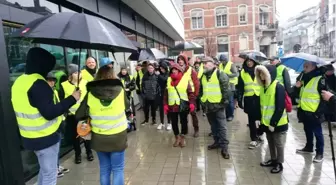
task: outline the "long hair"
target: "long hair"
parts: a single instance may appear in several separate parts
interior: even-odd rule
[[[116,75],[115,74],[114,69],[107,66],[103,66],[105,67],[101,67],[98,71],[96,75],[95,80],[113,79],[117,79]]]

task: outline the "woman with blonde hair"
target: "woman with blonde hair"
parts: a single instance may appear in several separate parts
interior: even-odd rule
[[[111,185],[111,173],[113,177],[112,185],[119,185],[124,184],[124,168],[125,150],[127,146],[127,121],[125,113],[126,107],[129,107],[129,102],[120,80],[116,78],[112,68],[106,65],[100,68],[97,73],[94,81],[87,83],[87,89],[88,93],[81,104],[81,105],[76,114],[76,118],[79,120],[85,120],[89,118],[92,129],[92,147],[97,153],[99,159],[100,173],[100,185]]]

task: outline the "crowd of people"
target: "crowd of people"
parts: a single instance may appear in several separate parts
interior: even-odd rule
[[[55,185],[58,177],[62,176],[70,170],[59,165],[59,159],[60,139],[62,134],[69,134],[75,151],[75,163],[79,165],[82,161],[80,144],[83,139],[77,135],[79,122],[84,120],[84,124],[90,125],[91,131],[91,139],[84,139],[87,161],[94,161],[92,150],[96,151],[99,159],[100,173],[100,184],[105,185],[110,185],[111,174],[113,177],[112,184],[117,185],[124,184],[125,149],[127,148],[127,136],[128,120],[125,111],[131,107],[135,115],[134,94],[138,96],[140,106],[139,110],[143,109],[144,119],[139,125],[147,125],[151,119],[151,125],[157,125],[158,130],[172,130],[175,137],[173,147],[183,147],[187,145],[186,136],[189,132],[188,125],[188,117],[190,113],[193,127],[193,137],[199,137],[199,121],[196,112],[202,111],[210,125],[213,144],[208,146],[208,150],[220,149],[223,159],[230,159],[227,123],[234,119],[235,109],[239,106],[247,115],[251,141],[247,148],[253,149],[259,146],[263,141],[263,135],[266,135],[271,156],[270,160],[264,161],[259,164],[264,167],[272,167],[270,173],[278,173],[282,171],[285,158],[284,152],[289,120],[287,114],[289,104],[285,101],[289,94],[296,94],[299,103],[297,112],[299,120],[303,123],[307,141],[303,149],[298,149],[296,153],[313,153],[313,138],[316,137],[316,153],[313,162],[323,162],[324,143],[322,131],[322,123],[325,118],[330,121],[334,121],[333,115],[336,105],[336,99],[333,95],[335,84],[334,70],[331,65],[319,68],[312,62],[305,62],[303,72],[298,78],[294,90],[290,85],[290,79],[287,70],[275,56],[270,59],[270,65],[261,65],[252,55],[245,58],[241,71],[230,61],[226,55],[220,55],[218,59],[214,57],[195,57],[189,58],[182,54],[178,56],[176,61],[161,60],[157,62],[149,61],[139,62],[136,67],[136,75],[130,75],[127,68],[122,67],[119,73],[115,73],[112,60],[108,58],[101,58],[98,64],[95,58],[88,56],[84,70],[75,64],[68,65],[66,70],[53,71],[56,61],[55,57],[42,48],[31,48],[27,55],[26,72],[16,80],[12,88],[12,101],[24,147],[35,152],[39,162],[40,168],[38,179],[38,185]],[[156,114],[158,109],[160,119],[157,123]],[[326,106],[330,106],[330,111],[326,113]]]

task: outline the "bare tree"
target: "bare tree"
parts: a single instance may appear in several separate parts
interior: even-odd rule
[[[215,41],[216,41],[214,37],[207,32],[206,34],[205,43],[206,44],[205,47],[206,45],[205,50],[205,55],[208,56],[214,56],[216,51],[216,45]]]

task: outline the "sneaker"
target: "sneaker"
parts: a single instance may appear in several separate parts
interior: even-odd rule
[[[307,154],[313,154],[314,153],[313,150],[310,150],[305,147],[306,148],[301,149],[297,149],[296,152],[296,153]]]
[[[318,163],[322,162],[324,158],[323,159],[323,155],[319,154],[316,154],[316,155],[313,160],[313,162]]]
[[[140,123],[142,126],[146,125],[147,123],[147,121],[144,121]]]
[[[277,163],[274,167],[275,168],[272,168],[270,172],[273,174],[275,174],[279,173],[283,171],[283,165],[281,163]]]
[[[59,172],[62,172],[63,174],[71,172],[70,171],[70,170],[66,168],[62,167],[64,166],[59,166],[59,169],[58,167]]]
[[[164,124],[160,123],[157,128],[157,130],[162,130],[164,128]]]
[[[276,163],[274,160],[269,160],[265,162],[261,162],[260,165],[260,166],[265,167],[274,167]]]
[[[224,159],[230,159],[230,155],[228,151],[226,150],[227,151],[223,150],[222,149],[221,154]]]
[[[60,178],[64,176],[64,173],[63,173],[58,170],[57,177],[58,178]]]
[[[227,120],[229,122],[233,121],[234,118],[232,117],[228,117]]]
[[[167,128],[165,129],[169,130],[167,131],[172,130],[172,126],[169,122],[167,125]]]
[[[206,117],[206,115],[207,114],[203,113],[203,117]]]
[[[258,146],[258,142],[256,141],[251,141],[248,148],[251,149],[253,149],[257,147]]]

